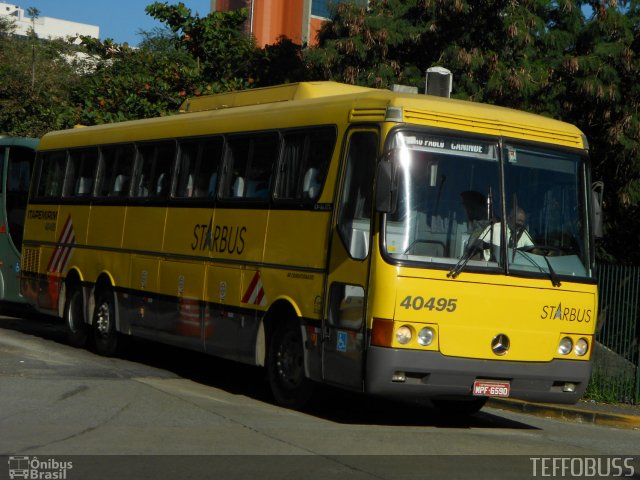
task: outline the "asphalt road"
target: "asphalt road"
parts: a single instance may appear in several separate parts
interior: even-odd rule
[[[153,478],[345,478],[380,479],[403,478],[535,478],[541,476],[570,477],[577,472],[592,478],[608,478],[617,473],[640,478],[640,432],[566,422],[488,408],[469,418],[447,418],[427,406],[402,404],[321,387],[313,403],[303,413],[280,408],[272,402],[262,370],[174,348],[140,341],[131,341],[125,354],[117,358],[104,358],[86,350],[71,348],[64,343],[61,324],[50,319],[0,317],[0,456],[0,479],[21,474],[26,460],[41,478]]]

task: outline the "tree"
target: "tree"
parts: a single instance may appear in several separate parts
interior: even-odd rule
[[[10,135],[38,137],[52,129],[67,127],[74,124],[75,110],[69,100],[70,91],[77,83],[77,76],[72,58],[73,46],[63,41],[25,41],[7,34],[0,36],[0,132]]]
[[[83,38],[83,44],[93,59],[94,65],[91,72],[82,77],[78,88],[73,95],[74,100],[79,106],[81,112],[79,122],[88,125],[159,116],[176,112],[185,95],[194,93],[199,82],[197,65],[187,53],[175,48],[166,32],[158,30],[153,34],[147,34],[139,49],[132,49],[127,44],[119,45],[108,39],[101,41],[91,38]]]
[[[638,116],[640,104],[640,87],[637,81],[640,75],[640,31],[640,8],[635,2],[593,1],[588,3],[593,13],[591,18],[578,33],[574,48],[568,51],[564,56],[557,84],[564,87],[559,90],[557,98],[565,119],[578,125],[585,133],[591,145],[594,177],[605,181],[606,223],[607,230],[603,246],[609,257],[621,262],[640,263],[640,250],[628,246],[640,244],[640,120]]]
[[[256,50],[255,44],[252,38],[244,33],[243,25],[247,17],[246,9],[226,12],[213,12],[205,17],[193,16],[190,10],[181,2],[176,5],[170,5],[166,3],[156,2],[146,7],[146,12],[151,16],[163,22],[174,34],[174,44],[177,49],[184,49],[194,58],[201,69],[202,78],[211,86],[211,91],[223,91],[248,87],[252,82],[250,76],[252,59]]]

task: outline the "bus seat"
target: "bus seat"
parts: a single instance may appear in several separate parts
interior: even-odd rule
[[[90,195],[93,181],[92,177],[80,177],[78,180],[77,192],[76,192],[78,196],[85,196]]]
[[[195,193],[194,186],[194,179],[193,174],[189,174],[188,176],[187,183],[183,196],[187,197],[191,197],[194,196],[194,191]]]
[[[207,192],[210,197],[214,196],[216,191],[217,179],[217,173],[213,173],[210,177],[209,181],[208,190]]]
[[[319,177],[319,173],[318,169],[314,168],[307,169],[307,171],[303,179],[303,198],[308,198],[315,199],[319,193],[320,186]]]
[[[162,172],[158,177],[156,184],[156,193],[155,191],[156,196],[165,196],[168,192],[169,189],[168,186],[167,176],[165,172]]]
[[[241,177],[237,177],[234,182],[232,187],[231,196],[234,197],[243,197],[245,192],[245,183],[243,178]]]
[[[368,250],[369,232],[367,231],[357,229],[353,229],[352,232],[351,242],[349,251],[353,258],[362,259],[366,258],[368,254]]]
[[[112,196],[118,196],[125,195],[128,189],[129,177],[120,173],[116,178],[114,184],[113,189],[111,193]]]
[[[135,192],[137,197],[139,198],[143,197],[147,197],[149,196],[149,192],[147,187],[146,184],[144,175],[141,175],[139,180],[138,183],[137,191]]]

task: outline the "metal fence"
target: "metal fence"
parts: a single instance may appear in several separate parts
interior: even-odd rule
[[[599,308],[600,312],[594,354],[593,373],[585,397],[598,401],[640,404],[640,267],[603,264],[598,264],[597,273],[599,292]]]

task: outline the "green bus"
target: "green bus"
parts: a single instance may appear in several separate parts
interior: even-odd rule
[[[28,197],[31,174],[35,157],[35,150],[39,142],[39,139],[5,136],[0,135],[0,172],[1,176],[0,191],[0,300],[1,304],[22,303],[23,297],[20,292],[20,288],[18,276],[20,272],[20,262],[26,206]]]

